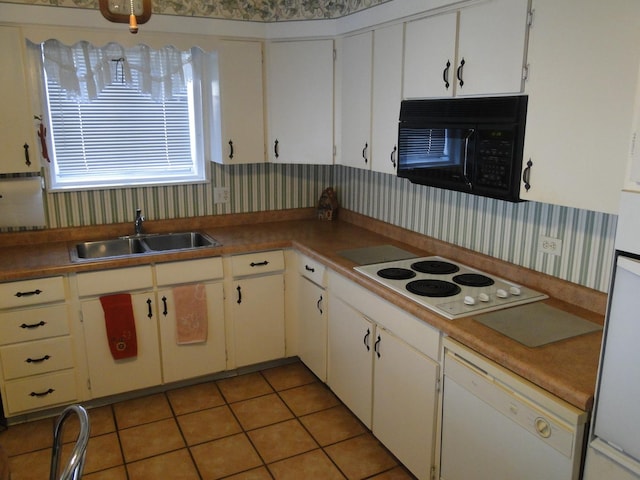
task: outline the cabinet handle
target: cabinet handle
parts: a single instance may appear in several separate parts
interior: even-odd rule
[[[261,262],[251,262],[250,265],[252,267],[261,266],[265,266],[269,264],[269,262],[267,261],[263,261]]]
[[[274,143],[274,154],[276,158],[279,158],[279,141],[276,139]]]
[[[27,329],[32,329],[40,327],[46,325],[46,322],[42,321],[39,322],[35,324],[26,324],[24,323],[20,325],[20,328]]]
[[[148,318],[152,318],[153,317],[152,308],[152,303],[151,299],[147,299],[146,304],[147,302],[148,310]]]
[[[462,87],[464,83],[463,78],[463,70],[465,63],[464,57],[460,63],[459,67],[457,69],[456,75],[459,82],[459,86]]]
[[[317,302],[317,306],[316,304],[318,311],[319,309],[320,314],[323,314],[323,311],[321,307],[321,304],[323,300],[323,296],[322,295],[318,298],[320,299]]]
[[[450,67],[451,67],[451,64],[449,60],[447,60],[446,66],[444,70],[443,71],[443,81],[445,85],[445,89],[449,89],[450,84],[448,80]]]
[[[369,350],[370,352],[369,339],[370,333],[370,329],[367,329],[366,333],[363,339],[363,342],[368,352]]]
[[[305,270],[313,273],[314,271],[315,273],[315,268],[311,267],[310,267],[307,265],[305,265]]]
[[[29,155],[29,146],[26,142],[23,146],[24,150],[25,158],[25,164],[30,167],[31,163]]]
[[[237,303],[240,304],[242,303],[242,298],[241,287],[239,284],[237,287],[238,296]]]
[[[381,336],[379,335],[378,334],[377,339],[374,345],[374,350],[378,358],[382,357],[381,356],[379,349],[379,345],[381,341]]]
[[[229,159],[233,159],[234,153],[233,143],[232,140],[228,140],[230,141],[228,142],[230,147]]]
[[[51,388],[50,388],[44,392],[40,392],[40,393],[32,391],[29,395],[32,397],[43,397],[48,395],[54,392],[55,390]]]
[[[367,155],[368,143],[365,143],[365,145],[362,151],[362,156],[366,164],[368,161]]]
[[[167,316],[168,312],[167,305],[167,300],[166,296],[164,296],[162,297],[163,307],[163,315],[166,316]]]
[[[397,147],[397,146],[394,145],[394,147],[390,155],[390,160],[395,170],[396,166]]]
[[[43,293],[43,291],[37,289],[33,291],[24,292],[20,292],[20,291],[15,294],[16,297],[31,296],[36,295],[40,295],[38,294]]]
[[[25,361],[28,363],[40,363],[45,361],[51,358],[49,355],[46,355],[42,357],[36,359],[28,358]]]
[[[532,159],[529,159],[526,165],[527,165],[523,172],[522,179],[523,180],[526,191],[527,191],[531,188],[530,181],[530,174],[531,168],[533,164],[531,160]]]

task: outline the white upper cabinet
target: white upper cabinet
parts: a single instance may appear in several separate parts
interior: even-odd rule
[[[372,65],[373,33],[369,32],[343,38],[338,51],[338,56],[341,67],[341,125],[342,131],[341,142],[340,163],[344,165],[369,169],[371,152],[371,111]]]
[[[23,172],[40,172],[40,148],[36,141],[35,131],[36,127],[26,79],[26,72],[23,60],[24,42],[19,28],[10,26],[0,26],[0,82],[0,102],[2,106],[2,113],[0,117],[0,144],[2,148],[0,155],[0,174]]]
[[[219,50],[220,98],[222,134],[221,143],[221,155],[214,155],[215,160],[225,164],[261,163],[265,161],[262,56],[262,43],[257,41],[222,41]]]
[[[417,98],[520,93],[523,87],[523,70],[527,40],[529,0],[489,0],[460,10],[407,23],[406,28],[403,98]]]
[[[629,145],[640,56],[631,54],[640,44],[640,3],[636,0],[621,0],[614,5],[597,0],[534,0],[534,14],[529,43],[529,77],[525,88],[529,96],[523,167],[531,160],[532,166],[525,174],[531,189],[521,188],[521,196],[525,199],[608,213],[616,213],[629,157]]]
[[[334,73],[333,40],[310,40],[274,42],[268,44],[267,63],[267,89],[268,95],[269,141],[267,147],[268,157],[271,162],[284,163],[333,164],[333,116],[334,100],[333,91]]]
[[[396,172],[397,154],[398,125],[402,86],[403,44],[403,24],[398,24],[374,30],[373,67],[372,124],[371,143],[371,169],[378,172],[393,174]]]

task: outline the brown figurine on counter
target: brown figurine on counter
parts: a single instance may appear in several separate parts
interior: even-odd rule
[[[337,217],[339,206],[337,195],[335,191],[332,187],[327,187],[322,193],[318,203],[317,212],[318,219],[323,220],[335,220]]]

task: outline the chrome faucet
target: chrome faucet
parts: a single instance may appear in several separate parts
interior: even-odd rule
[[[137,208],[139,209],[136,209],[136,215],[134,223],[134,228],[136,236],[137,235],[141,235],[143,232],[143,223],[145,220],[144,216],[142,216],[141,209]]]

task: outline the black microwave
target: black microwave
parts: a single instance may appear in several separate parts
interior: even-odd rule
[[[414,183],[458,191],[515,202],[520,201],[520,183],[527,105],[527,95],[513,96],[443,99],[406,100],[401,103],[399,127],[397,175],[408,179]]]

